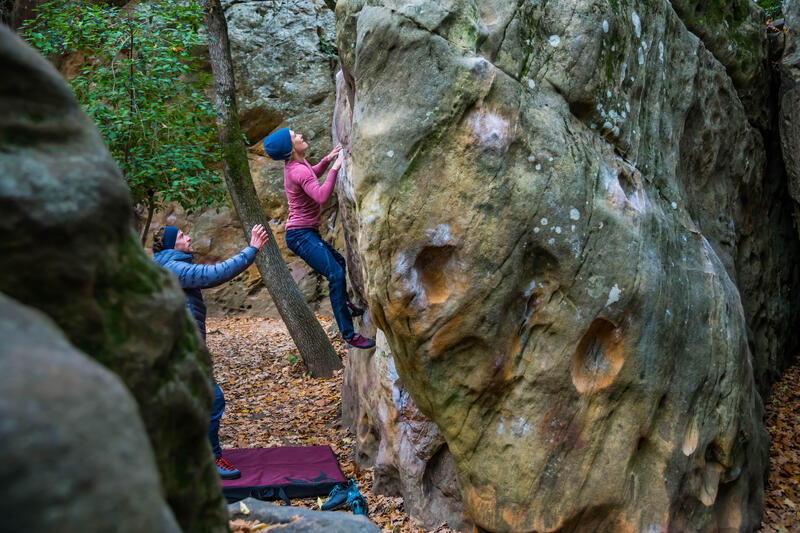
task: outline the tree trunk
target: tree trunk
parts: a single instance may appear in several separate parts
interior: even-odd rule
[[[269,241],[257,256],[256,265],[273,300],[308,369],[317,377],[330,377],[342,364],[322,328],[309,308],[293,279],[281,255],[254,187],[245,146],[236,107],[234,78],[226,22],[219,0],[205,0],[204,7],[209,38],[208,44],[214,82],[220,144],[223,152],[222,168],[230,194],[248,240],[253,226],[261,223],[269,234]]]
[[[148,211],[147,217],[143,228],[140,237],[141,243],[143,247],[145,246],[149,230],[152,220],[155,208],[154,194],[150,193],[146,207]]]

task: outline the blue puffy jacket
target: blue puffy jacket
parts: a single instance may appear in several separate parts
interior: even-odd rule
[[[243,272],[246,268],[252,264],[258,250],[254,246],[249,246],[236,255],[222,262],[212,265],[192,264],[193,255],[171,249],[163,250],[155,254],[152,260],[176,274],[186,296],[187,307],[195,320],[204,340],[206,336],[205,322],[206,318],[206,306],[202,298],[201,289],[215,287],[232,279]]]

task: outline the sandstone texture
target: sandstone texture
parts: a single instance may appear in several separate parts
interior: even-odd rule
[[[349,153],[338,189],[355,292],[368,302],[372,319],[389,344],[350,360],[345,401],[365,456],[376,460],[376,483],[403,494],[421,471],[434,472],[436,449],[452,455],[465,513],[478,527],[491,531],[654,530],[697,531],[751,531],[759,525],[767,450],[758,385],[764,388],[796,343],[790,320],[796,311],[798,245],[792,227],[784,177],[762,118],[753,114],[766,58],[765,39],[732,44],[747,48],[728,57],[690,31],[671,2],[507,2],[339,0],[336,11],[337,43],[343,65],[333,132]],[[727,9],[721,24],[745,35],[760,23],[761,12]],[[381,397],[365,400],[366,390],[383,390]],[[411,502],[412,514],[424,514],[423,504]],[[425,426],[416,408],[439,427]],[[417,406],[408,411],[404,391]],[[446,480],[445,469],[429,478]]]
[[[464,515],[455,473],[455,463],[440,430],[430,419],[420,412],[399,378],[389,346],[383,333],[378,330],[375,351],[371,354],[354,350],[350,351],[343,387],[343,422],[353,428],[358,440],[358,463],[364,467],[374,467],[373,489],[374,493],[404,497],[404,506],[421,526],[434,530],[444,520],[453,529],[469,531],[469,521]]]
[[[3,488],[0,506],[4,531],[121,532],[176,532],[180,530],[165,500],[152,450],[134,400],[118,377],[70,345],[61,331],[47,317],[0,294],[0,336],[3,340],[0,356],[0,436],[4,444],[4,459],[0,465],[0,478]]]
[[[283,183],[283,163],[269,160],[261,145],[264,137],[276,129],[286,127],[302,133],[309,144],[308,159],[315,163],[332,149],[330,127],[336,92],[334,78],[337,62],[334,52],[335,36],[333,14],[321,0],[292,0],[276,3],[257,0],[222,0],[228,26],[237,92],[237,102],[241,124],[250,144],[251,171],[255,186],[285,259],[302,292],[315,311],[330,314],[326,282],[285,246],[284,226],[288,213]],[[171,206],[154,217],[152,231],[165,224],[176,225],[192,235],[196,254],[196,262],[213,263],[231,256],[247,245],[237,216],[233,208],[208,209],[187,216],[179,207]],[[248,314],[278,316],[277,311],[256,270],[254,266],[242,276],[220,287],[204,291],[210,315]],[[323,226],[320,230],[324,238],[342,243],[336,202],[333,198],[323,211]]]
[[[149,437],[166,499],[184,531],[227,531],[225,507],[206,434],[211,401],[210,358],[185,307],[184,297],[173,275],[154,264],[142,250],[132,226],[132,207],[127,187],[93,124],[80,108],[62,76],[6,28],[0,26],[0,209],[4,215],[0,218],[0,292],[49,316],[75,347],[118,375],[133,394]],[[141,494],[127,494],[132,498],[153,496]]]
[[[787,0],[784,5],[784,22],[786,30],[784,52],[779,69],[781,74],[780,119],[780,133],[783,157],[785,161],[789,184],[789,191],[792,198],[800,204],[800,2],[796,0]]]

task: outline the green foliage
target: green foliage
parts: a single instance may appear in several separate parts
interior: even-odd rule
[[[768,18],[773,19],[782,18],[782,0],[756,0],[756,3],[765,11]]]
[[[35,18],[24,25],[21,34],[47,57],[69,54],[82,60],[78,73],[70,82],[82,106],[94,120],[113,156],[122,170],[135,202],[144,204],[152,212],[165,202],[176,202],[189,212],[200,207],[217,206],[225,200],[226,190],[217,172],[208,167],[220,158],[214,119],[214,109],[205,92],[211,76],[201,71],[201,59],[196,49],[205,43],[202,36],[203,12],[196,2],[184,0],[154,0],[142,2],[131,11],[108,5],[90,5],[74,0],[57,0],[42,3]]]

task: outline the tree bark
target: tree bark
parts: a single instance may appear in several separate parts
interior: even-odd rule
[[[152,220],[155,209],[154,193],[150,193],[145,207],[147,208],[148,212],[146,220],[140,236],[141,243],[143,247],[145,246],[149,230]]]
[[[261,223],[269,234],[269,241],[257,256],[256,265],[273,300],[308,369],[317,377],[331,377],[334,371],[342,367],[341,361],[316,318],[309,308],[293,279],[278,248],[253,184],[243,135],[237,115],[233,70],[226,21],[219,0],[205,0],[203,4],[209,36],[209,51],[214,82],[219,138],[223,154],[222,165],[224,175],[230,194],[248,240],[252,227]]]

